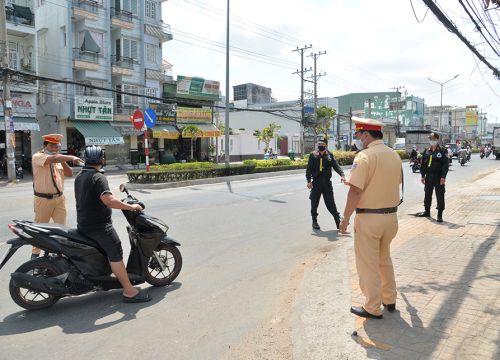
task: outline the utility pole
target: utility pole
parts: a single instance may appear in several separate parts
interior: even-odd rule
[[[303,131],[304,123],[304,74],[311,69],[304,69],[304,52],[308,49],[312,48],[312,44],[308,45],[304,45],[304,47],[300,48],[297,47],[294,51],[298,52],[301,57],[301,66],[300,71],[298,70],[293,74],[300,74],[301,82],[300,104],[301,108],[301,149],[302,157],[304,154],[304,129]]]
[[[14,144],[15,139],[14,126],[12,115],[12,108],[10,90],[10,81],[9,64],[8,45],[6,21],[6,13],[5,0],[0,0],[0,62],[3,69],[3,102],[4,116],[5,138],[5,149],[7,157],[7,172],[9,181],[15,180],[16,176],[15,171],[15,153]]]
[[[229,83],[229,44],[230,36],[229,38],[230,22],[230,0],[227,0],[226,38],[226,88],[225,111],[225,164],[227,168],[230,164],[230,148],[229,143],[230,139],[229,118],[229,94],[230,90]]]
[[[372,100],[371,97],[368,99],[369,103],[368,114],[368,118],[371,118],[371,104]]]
[[[396,115],[396,137],[400,137],[400,127],[399,114],[400,98],[400,94],[399,90],[405,88],[405,86],[396,86],[390,89],[395,89],[397,94],[397,98]]]
[[[325,71],[320,73],[319,75],[317,72],[317,59],[322,55],[326,54],[326,51],[321,52],[321,51],[318,53],[311,53],[308,57],[312,57],[314,62],[313,67],[313,75],[309,78],[311,78],[314,86],[314,118],[317,125],[318,120],[317,115],[317,110],[318,106],[317,101],[318,97],[317,92],[317,85],[318,79],[322,76],[326,75]],[[315,131],[315,136],[314,141],[316,144],[317,140],[317,136]]]

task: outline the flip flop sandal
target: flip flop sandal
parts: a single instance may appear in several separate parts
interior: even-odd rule
[[[141,290],[139,290],[139,292],[133,297],[129,297],[122,295],[122,301],[126,303],[141,303],[150,301],[152,299],[150,295],[146,293]]]

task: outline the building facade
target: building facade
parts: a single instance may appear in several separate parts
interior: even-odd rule
[[[0,89],[0,119],[2,126],[0,126],[0,159],[4,158],[5,153],[6,135],[12,140],[15,148],[15,157],[17,162],[27,169],[29,165],[29,159],[34,148],[31,139],[38,137],[40,128],[37,119],[37,81],[28,75],[37,73],[37,34],[36,30],[37,20],[35,16],[35,4],[30,0],[6,0],[6,16],[7,42],[9,57],[9,69],[22,72],[27,75],[16,74],[11,76],[10,88],[12,103],[12,122],[7,127],[7,135],[4,128],[3,89],[3,74],[1,74]]]
[[[248,105],[267,103],[272,103],[272,89],[251,83],[246,83],[248,84],[244,84],[233,86],[233,97],[234,101],[246,100]]]
[[[40,0],[36,9],[38,46],[38,71],[40,75],[80,83],[76,85],[69,83],[39,82],[40,96],[37,116],[43,133],[59,132],[65,135],[61,151],[79,154],[86,145],[99,145],[105,148],[108,163],[128,163],[138,156],[141,133],[132,127],[130,117],[136,109],[143,110],[158,100],[143,97],[159,98],[161,94],[161,84],[165,78],[162,56],[163,43],[172,39],[170,27],[162,21],[161,2],[153,0],[89,0],[67,1],[62,4]]]
[[[395,92],[371,92],[369,93],[352,93],[336,97],[339,101],[339,114],[348,115],[350,111],[358,113],[362,112],[363,116],[379,120],[390,125],[395,124],[396,128],[396,132],[400,132],[400,136],[404,136],[405,130],[420,129],[424,127],[424,120],[425,100],[419,97]]]

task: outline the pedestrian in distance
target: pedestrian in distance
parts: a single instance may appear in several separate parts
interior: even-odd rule
[[[431,133],[429,139],[430,147],[424,151],[423,155],[421,171],[421,182],[425,185],[424,190],[425,194],[424,199],[424,211],[416,214],[419,217],[430,217],[430,210],[432,202],[432,195],[435,190],[436,195],[438,215],[437,216],[437,222],[443,222],[443,212],[445,209],[445,186],[446,178],[449,168],[449,163],[447,155],[447,150],[439,145],[439,134],[435,133]]]
[[[137,289],[131,284],[123,259],[123,253],[119,237],[112,224],[112,208],[134,211],[141,211],[142,207],[138,204],[128,204],[113,196],[111,192],[106,178],[102,169],[105,165],[104,152],[99,146],[88,146],[84,154],[85,165],[75,179],[75,194],[77,213],[77,225],[78,231],[98,244],[107,256],[111,269],[123,288],[122,301],[130,303],[146,302],[152,300],[149,295]]]
[[[397,291],[393,266],[390,254],[390,245],[398,230],[397,207],[401,203],[399,187],[403,180],[402,162],[398,154],[383,143],[382,123],[376,120],[353,117],[355,128],[356,146],[360,149],[355,158],[350,172],[345,183],[350,187],[340,228],[341,233],[346,233],[352,214],[356,211],[354,222],[354,242],[356,266],[359,278],[359,286],[365,297],[365,301],[363,307],[351,307],[350,312],[360,317],[382,319],[382,304],[390,312],[395,311]]]
[[[310,189],[310,194],[312,223],[312,227],[315,231],[320,229],[317,219],[318,215],[317,210],[321,195],[328,210],[333,216],[337,229],[339,229],[340,223],[340,215],[335,204],[332,184],[331,180],[332,174],[332,169],[340,175],[342,184],[345,180],[345,176],[337,161],[332,153],[327,150],[327,140],[321,136],[317,142],[317,150],[310,154],[306,171],[307,188]]]
[[[71,161],[75,163],[84,163],[81,159],[75,156],[59,154],[62,139],[64,135],[58,134],[50,134],[42,136],[44,148],[32,156],[33,179],[34,201],[35,223],[48,223],[51,219],[56,223],[65,225],[67,213],[64,192],[64,181],[65,177],[71,177],[73,172],[66,162]],[[32,252],[32,259],[39,257],[41,250],[37,248],[33,247]]]

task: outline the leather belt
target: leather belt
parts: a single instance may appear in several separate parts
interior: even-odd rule
[[[393,207],[391,208],[370,209],[364,209],[358,208],[356,209],[356,213],[364,213],[383,214],[388,214],[397,212],[397,207]]]
[[[40,193],[39,193],[35,191],[34,194],[35,196],[44,198],[49,199],[57,198],[63,195],[63,193],[52,194]]]

